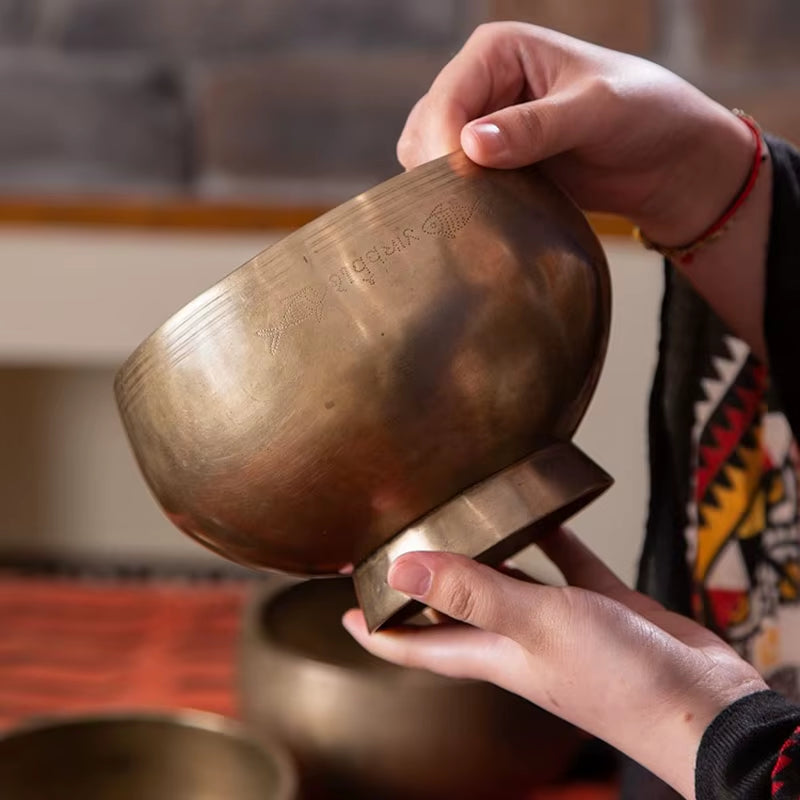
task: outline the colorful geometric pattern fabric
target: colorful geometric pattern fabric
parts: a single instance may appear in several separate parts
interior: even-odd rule
[[[800,729],[799,727],[785,744],[782,749],[772,774],[772,796],[774,800],[798,800],[800,796]]]
[[[685,535],[692,582],[692,606],[697,619],[727,640],[780,691],[796,701],[800,698],[800,533],[798,499],[798,451],[785,416],[771,404],[768,371],[741,340],[726,334],[709,359],[699,402],[695,403],[694,424],[691,436],[691,488]]]

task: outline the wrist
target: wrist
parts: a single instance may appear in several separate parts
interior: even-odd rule
[[[697,126],[699,130],[681,146],[684,154],[670,171],[656,211],[633,220],[648,240],[667,248],[681,248],[703,237],[723,216],[740,193],[752,170],[755,153],[759,145],[747,123],[736,115],[720,107],[714,117]]]
[[[686,798],[694,798],[696,764],[699,750],[705,734],[721,713],[741,699],[769,688],[753,668],[747,666],[739,678],[734,678],[723,666],[720,670],[722,686],[714,686],[715,681],[698,680],[690,691],[681,692],[677,703],[667,705],[666,709],[654,710],[651,718],[654,746],[650,745],[650,751],[642,763]]]

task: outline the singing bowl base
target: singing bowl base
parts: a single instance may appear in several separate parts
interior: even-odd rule
[[[371,633],[385,626],[401,623],[417,613],[423,606],[387,585],[389,565],[402,554],[415,551],[441,551],[461,554],[493,566],[500,564],[532,542],[540,535],[566,520],[601,494],[612,485],[613,479],[571,442],[555,442],[464,491],[399,533],[355,567],[353,574],[355,589],[369,629]]]

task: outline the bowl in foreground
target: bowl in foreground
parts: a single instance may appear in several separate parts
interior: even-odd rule
[[[200,712],[163,713],[100,714],[95,716],[66,718],[24,726],[0,738],[0,796],[5,800],[176,800],[296,800],[296,770],[281,746],[251,738],[240,725],[228,719]]]

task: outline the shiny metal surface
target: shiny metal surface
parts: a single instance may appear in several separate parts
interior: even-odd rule
[[[521,800],[531,795],[532,788],[562,776],[583,739],[576,729],[516,696],[485,683],[444,678],[425,671],[400,668],[377,659],[359,647],[340,625],[341,614],[354,604],[355,596],[349,579],[325,577],[258,595],[249,607],[242,636],[239,667],[241,712],[251,727],[284,743],[294,756],[300,772],[303,797],[312,800],[440,800],[451,797],[460,800]]]
[[[383,625],[401,622],[422,608],[419,603],[409,602],[407,596],[389,587],[386,578],[391,563],[402,554],[414,551],[446,551],[468,556],[493,565],[500,564],[535,539],[537,533],[551,530],[611,486],[611,477],[570,442],[556,442],[538,449],[534,454],[461,493],[400,533],[360,563],[353,572],[355,589],[369,629],[373,632]]]
[[[249,738],[242,726],[224,718],[200,712],[112,714],[67,718],[25,726],[0,738],[0,797],[7,800],[199,800],[296,800],[297,780],[294,766],[281,746]]]
[[[331,574],[370,558],[395,536],[459,494],[530,455],[552,440],[569,440],[588,405],[605,355],[610,314],[609,279],[604,254],[584,217],[564,195],[533,168],[507,171],[483,169],[456,153],[392,179],[319,218],[253,259],[177,313],[137,349],[117,375],[116,393],[123,420],[140,467],[156,498],[174,524],[212,549],[240,563],[306,575]],[[466,549],[483,552],[469,530],[462,531]]]

